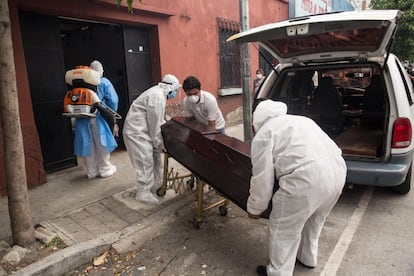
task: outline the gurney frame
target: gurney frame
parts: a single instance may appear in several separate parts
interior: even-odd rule
[[[187,185],[189,191],[193,202],[195,206],[195,216],[193,222],[194,227],[198,229],[200,228],[203,221],[203,212],[207,211],[218,206],[219,214],[223,216],[226,216],[228,212],[228,207],[229,201],[227,198],[223,198],[209,205],[205,206],[205,201],[204,199],[206,183],[192,173],[180,175],[178,172],[174,172],[174,168],[169,168],[169,159],[173,157],[166,152],[164,153],[163,178],[163,183],[161,187],[157,190],[157,195],[161,197],[165,195],[168,189],[173,189],[175,193],[179,193],[181,191],[187,189],[182,189],[184,185]]]

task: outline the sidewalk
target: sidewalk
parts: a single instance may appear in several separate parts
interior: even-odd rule
[[[29,191],[33,223],[41,226],[59,236],[68,247],[50,256],[19,271],[16,275],[55,275],[68,270],[88,261],[113,246],[119,251],[124,252],[128,251],[131,243],[128,237],[134,236],[138,233],[142,241],[162,224],[175,218],[171,215],[176,210],[189,204],[188,198],[184,198],[173,190],[168,190],[165,196],[161,198],[161,204],[155,207],[141,204],[135,200],[135,172],[131,165],[126,151],[115,151],[111,156],[111,162],[116,165],[118,170],[116,174],[109,178],[99,178],[88,180],[80,166],[49,174],[47,183]],[[0,198],[0,240],[11,242],[11,234],[7,198]],[[243,125],[237,125],[226,129],[226,134],[241,139],[243,135]],[[188,174],[187,170],[170,158],[169,164],[179,175]],[[132,241],[135,247],[139,246],[139,239]]]

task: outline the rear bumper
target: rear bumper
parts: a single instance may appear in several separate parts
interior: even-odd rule
[[[372,162],[350,161],[346,161],[347,167],[347,183],[366,185],[371,186],[396,186],[402,183],[405,179],[411,164],[413,157],[413,152],[409,152],[409,153],[392,156],[391,159],[386,162],[377,162],[379,163]]]

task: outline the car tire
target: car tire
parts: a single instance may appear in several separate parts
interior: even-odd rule
[[[411,164],[408,172],[406,178],[403,183],[397,186],[392,187],[391,189],[395,192],[399,194],[406,194],[410,191],[411,185],[411,178],[412,168],[412,164]]]

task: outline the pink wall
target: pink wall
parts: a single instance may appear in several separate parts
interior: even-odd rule
[[[180,0],[180,9],[176,16],[170,18],[167,26],[160,26],[160,51],[162,74],[171,73],[176,74],[181,82],[187,75],[194,75],[200,78],[202,84],[202,88],[216,95],[220,86],[220,77],[219,48],[216,18],[218,17],[235,21],[240,21],[239,14],[239,0],[234,0],[230,1],[214,0],[204,1]],[[287,2],[272,0],[249,0],[250,27],[254,27],[260,25],[286,19],[288,15],[288,7]],[[258,50],[252,46],[250,47],[252,71],[252,82],[258,65]],[[185,94],[181,92],[181,97],[176,99],[173,103],[180,103]],[[219,101],[224,99],[226,97],[220,97]],[[160,2],[158,1],[147,1],[150,2]]]
[[[32,110],[32,106],[28,80],[26,73],[26,67],[23,52],[23,46],[20,36],[19,23],[17,17],[17,9],[15,4],[9,2],[9,9],[11,24],[12,39],[14,51],[14,55],[16,75],[16,83],[19,96],[19,100],[20,120],[23,138],[25,158],[25,162],[27,181],[29,188],[46,182],[46,174],[43,168],[43,159],[41,151],[40,144]],[[0,131],[0,196],[3,196],[7,194],[5,175],[5,158],[3,148],[3,136],[1,128]]]

